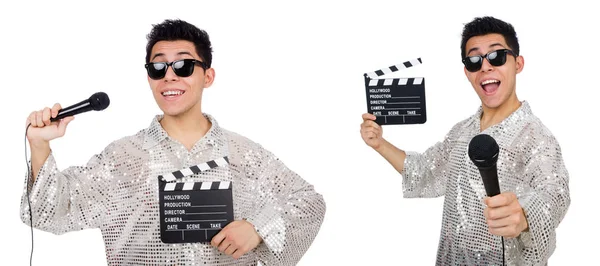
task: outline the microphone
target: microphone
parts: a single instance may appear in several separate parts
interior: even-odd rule
[[[470,141],[468,149],[468,154],[473,163],[479,168],[487,195],[490,197],[500,194],[496,163],[497,163],[499,152],[499,147],[494,138],[486,134],[478,134]]]
[[[102,92],[95,93],[87,99],[76,104],[70,106],[66,108],[60,109],[56,117],[50,119],[51,123],[57,121],[63,118],[71,116],[92,110],[99,111],[106,109],[109,106],[110,102],[109,98],[107,94]]]

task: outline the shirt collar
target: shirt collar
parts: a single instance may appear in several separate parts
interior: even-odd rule
[[[521,101],[521,106],[502,121],[491,128],[503,125],[508,123],[512,124],[523,120],[527,117],[533,115],[533,113],[528,102],[524,100],[525,101]],[[478,109],[474,115],[470,117],[469,121],[463,126],[467,127],[475,125],[479,127],[481,116],[483,112],[481,104]]]
[[[164,115],[156,115],[151,122],[149,127],[145,130],[143,146],[143,149],[147,150],[159,144],[160,142],[170,138],[168,134],[161,125],[160,122]],[[212,116],[203,112],[204,117],[206,117],[211,123],[211,128],[207,132],[203,138],[199,140],[197,144],[203,142],[208,145],[214,146],[218,139],[222,138],[224,134],[222,128],[218,124],[217,120]]]

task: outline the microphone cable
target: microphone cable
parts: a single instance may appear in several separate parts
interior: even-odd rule
[[[505,237],[501,236],[502,244],[502,265],[504,266],[505,264],[505,253],[504,238]]]
[[[27,148],[27,133],[28,129],[31,125],[31,123],[29,123],[26,128],[25,133],[25,160],[27,168],[27,179],[26,190],[27,194],[26,195],[29,208],[30,227],[31,231],[31,247],[30,262],[30,266],[32,265],[33,252],[34,248],[33,227],[32,216],[32,212],[30,200],[30,192],[31,175],[30,166],[28,161]],[[34,184],[31,184],[32,188]]]

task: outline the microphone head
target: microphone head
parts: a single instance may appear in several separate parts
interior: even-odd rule
[[[97,92],[92,95],[89,99],[90,105],[91,105],[93,110],[98,111],[106,109],[109,106],[110,102],[109,98],[107,94],[103,92]]]
[[[469,144],[468,153],[470,158],[477,167],[490,167],[496,164],[498,157],[499,151],[499,147],[495,139],[490,136],[486,134],[479,134],[472,139]]]

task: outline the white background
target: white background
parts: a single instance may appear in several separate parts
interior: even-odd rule
[[[2,93],[2,177],[1,259],[13,265],[29,265],[30,229],[19,221],[19,207],[25,170],[24,137],[25,119],[31,111],[59,102],[66,106],[81,101],[97,91],[104,91],[110,96],[111,104],[107,110],[79,115],[69,126],[66,136],[51,143],[60,168],[82,164],[112,141],[148,126],[154,115],[159,113],[147,84],[144,63],[146,36],[152,25],[168,18],[182,18],[209,32],[214,48],[215,84],[204,93],[203,110],[215,116],[223,127],[245,135],[278,155],[288,166],[314,185],[327,202],[326,218],[319,234],[299,265],[434,265],[438,241],[443,199],[402,199],[400,175],[360,139],[359,126],[366,107],[363,73],[421,57],[424,64],[397,74],[404,77],[424,76],[426,80],[428,122],[424,125],[385,126],[384,137],[403,149],[421,151],[439,141],[454,124],[477,111],[480,102],[464,75],[460,59],[460,35],[463,24],[477,16],[493,15],[512,23],[516,28],[525,62],[524,71],[517,76],[517,92],[520,99],[529,101],[532,108],[559,140],[570,175],[572,204],[559,228],[557,249],[549,261],[552,266],[597,259],[597,188],[600,184],[596,170],[597,124],[599,17],[590,4],[577,1],[524,5],[525,1],[442,1],[435,3],[425,1],[355,2],[299,1],[295,3],[247,1],[194,1],[186,2],[168,1],[51,3],[41,2],[1,3],[0,8],[0,89]],[[35,230],[34,265],[105,265],[104,245],[99,230],[86,230],[58,236]]]

